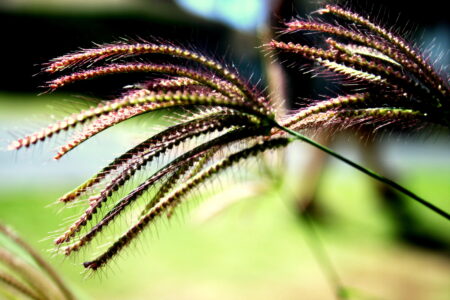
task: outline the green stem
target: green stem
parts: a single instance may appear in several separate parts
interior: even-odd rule
[[[343,284],[324,246],[314,225],[313,221],[306,211],[301,217],[309,230],[309,235],[310,235],[308,244],[311,248],[313,254],[316,258],[331,285],[335,290],[335,294],[338,299],[348,299],[346,289]],[[305,235],[306,238],[308,235]]]
[[[337,153],[330,149],[295,131],[281,125],[274,121],[272,121],[274,126],[291,135],[298,139],[303,141],[315,147],[336,158],[360,171],[373,178],[379,181],[384,183],[398,191],[410,197],[443,217],[448,220],[450,220],[450,214],[435,206],[412,192],[404,187],[389,179],[346,158]]]

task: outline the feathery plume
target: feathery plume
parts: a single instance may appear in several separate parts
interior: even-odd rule
[[[286,147],[294,138],[305,141],[370,176],[395,188],[448,219],[450,215],[394,182],[353,162],[306,137],[302,132],[324,128],[338,129],[363,124],[375,124],[378,128],[398,122],[410,126],[432,123],[450,127],[450,103],[448,82],[439,76],[421,54],[401,38],[361,16],[334,5],[327,5],[318,13],[332,15],[337,20],[326,22],[319,19],[293,20],[287,23],[284,33],[311,31],[322,35],[324,43],[309,45],[273,40],[266,45],[270,50],[293,53],[313,62],[317,72],[332,72],[358,84],[358,91],[308,103],[304,107],[285,116],[278,116],[270,97],[249,84],[234,71],[212,59],[190,50],[175,46],[146,43],[127,44],[123,43],[106,45],[65,55],[51,61],[43,70],[52,76],[64,71],[63,75],[48,82],[48,88],[52,91],[76,82],[124,73],[152,74],[156,78],[134,84],[130,90],[115,99],[102,101],[98,105],[71,115],[43,129],[10,143],[9,149],[14,150],[26,148],[66,130],[74,130],[73,135],[58,150],[55,159],[59,159],[82,143],[99,133],[136,116],[166,109],[181,108],[200,112],[186,117],[186,113],[173,125],[148,138],[118,157],[92,177],[60,198],[61,203],[79,202],[86,207],[81,216],[54,241],[67,256],[85,247],[121,215],[128,214],[134,222],[106,251],[93,260],[83,263],[86,268],[96,270],[104,266],[160,217],[170,217],[192,190],[227,169],[262,152]],[[136,178],[137,172],[154,163],[158,157],[168,157],[174,147],[181,153],[148,176],[135,187],[126,189],[125,184]],[[152,53],[168,57],[164,63],[152,62]],[[137,207],[136,202],[142,205],[139,215],[129,213],[131,207]],[[125,191],[125,195],[116,201],[117,190]],[[148,190],[153,191],[149,199],[141,200]],[[339,19],[350,21],[358,26],[340,23]],[[145,63],[132,60],[144,55]],[[187,145],[195,138],[198,144],[193,147]]]

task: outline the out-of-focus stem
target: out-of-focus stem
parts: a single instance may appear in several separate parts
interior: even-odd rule
[[[12,240],[30,255],[37,264],[41,267],[43,271],[47,273],[52,280],[58,287],[64,296],[66,300],[71,300],[76,299],[72,293],[63,281],[62,279],[56,272],[35,250],[8,227],[0,223],[0,232],[1,232]]]

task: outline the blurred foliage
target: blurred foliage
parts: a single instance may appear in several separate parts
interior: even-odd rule
[[[58,269],[84,299],[299,299],[333,299],[333,293],[303,237],[307,232],[292,213],[289,187],[283,186],[283,190],[274,189],[264,196],[240,201],[217,217],[199,224],[187,213],[165,228],[149,233],[141,240],[137,251],[129,251],[121,258],[120,266],[111,266],[106,272],[85,279],[71,260],[52,256],[52,242],[46,236],[60,226],[60,221],[70,216],[60,212],[58,206],[50,206],[58,197],[91,174],[96,166],[87,166],[79,173],[64,178],[46,177],[45,172],[53,163],[42,164],[30,158],[27,165],[43,170],[36,180],[25,179],[15,184],[6,176],[20,172],[10,165],[14,160],[19,162],[21,157],[2,152],[0,162],[8,161],[8,170],[2,166],[0,182],[0,220],[12,226]],[[0,49],[0,61],[6,74],[0,83],[0,90],[21,94],[2,94],[0,98],[0,117],[2,146],[11,135],[3,133],[32,115],[48,115],[44,104],[67,96],[34,97],[45,78],[33,75],[39,72],[41,63],[79,47],[90,47],[92,42],[110,42],[122,37],[161,37],[187,45],[194,45],[202,51],[237,62],[246,76],[255,72],[254,81],[261,75],[256,38],[250,34],[236,33],[221,24],[191,15],[178,8],[173,1],[121,0],[97,1],[1,0],[0,5],[0,22],[5,46]],[[396,220],[379,199],[372,184],[363,175],[333,163],[327,170],[321,183],[318,198],[326,213],[318,229],[344,283],[378,299],[450,299],[450,273],[448,224],[414,203],[404,204],[415,217],[413,224],[402,224],[426,235],[432,233],[443,245],[443,252],[422,249],[400,242],[396,233]],[[448,211],[450,207],[450,168],[447,162],[439,164],[418,164],[412,159],[399,175],[403,184]],[[423,5],[411,5],[408,1],[379,1],[405,12],[406,18],[423,25],[434,24],[448,18],[441,2],[433,1]],[[297,76],[290,84],[296,89],[290,94],[308,96],[308,88],[299,84]],[[109,85],[106,80],[97,90],[93,97],[103,96]],[[286,14],[294,15],[291,4],[286,6]],[[298,177],[292,177],[291,185],[298,187]],[[444,151],[448,151],[448,140],[445,136],[443,145]],[[77,94],[82,88],[66,91]],[[40,157],[42,153],[31,153],[31,157]],[[412,146],[421,147],[421,139]],[[64,170],[64,162],[56,167]]]

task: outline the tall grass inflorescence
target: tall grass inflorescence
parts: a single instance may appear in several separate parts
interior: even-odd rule
[[[138,83],[115,99],[102,101],[97,105],[69,116],[43,129],[11,143],[10,149],[28,148],[63,131],[74,131],[73,135],[57,152],[54,158],[59,159],[85,141],[113,126],[136,116],[162,110],[181,108],[189,111],[175,124],[150,137],[117,158],[89,179],[60,198],[62,203],[80,202],[87,207],[82,215],[55,240],[56,245],[67,255],[80,250],[97,238],[99,234],[137,201],[146,201],[130,226],[100,255],[84,263],[85,268],[96,270],[106,265],[159,218],[170,217],[175,209],[188,198],[190,193],[225,170],[261,153],[285,147],[294,140],[302,140],[409,196],[447,219],[450,215],[395,182],[365,168],[306,137],[303,133],[308,129],[333,128],[337,130],[356,125],[371,123],[379,127],[400,123],[404,126],[421,127],[427,123],[450,127],[450,103],[448,79],[437,73],[421,54],[400,37],[359,15],[335,5],[327,5],[308,20],[291,20],[282,33],[289,34],[301,31],[318,32],[325,40],[317,46],[273,40],[265,46],[274,56],[277,51],[291,53],[312,61],[317,72],[331,71],[359,84],[356,91],[315,102],[281,117],[277,112],[277,108],[269,96],[244,80],[235,71],[202,54],[173,45],[143,42],[110,44],[69,54],[56,58],[46,65],[44,71],[50,74],[64,74],[46,83],[51,91],[76,82],[123,73],[152,74],[153,79]],[[136,177],[137,172],[161,157],[168,157],[174,147],[182,153],[151,174],[123,197],[116,199],[117,191]],[[200,142],[194,147],[183,147],[195,138]],[[142,196],[151,189],[157,189],[150,198]],[[167,57],[162,63],[160,57]],[[159,57],[154,63],[153,56]]]

